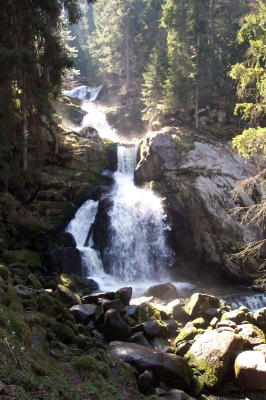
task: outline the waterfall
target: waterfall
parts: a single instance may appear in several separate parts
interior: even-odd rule
[[[125,281],[132,281],[144,279],[147,277],[152,277],[158,280],[167,280],[166,268],[171,265],[172,259],[172,252],[167,245],[165,238],[165,231],[170,228],[165,221],[166,219],[160,199],[150,190],[143,189],[135,186],[134,181],[134,174],[137,146],[127,146],[120,144],[118,147],[118,168],[114,175],[115,185],[111,198],[112,198],[113,206],[109,212],[112,233],[111,242],[111,246],[106,250],[112,261],[111,274]]]
[[[78,98],[82,100],[86,98],[89,92],[89,101],[91,102],[95,101],[98,96],[100,92],[103,87],[103,85],[101,85],[97,87],[91,87],[83,85],[70,90],[65,90],[64,89],[63,94],[69,97],[76,98]]]

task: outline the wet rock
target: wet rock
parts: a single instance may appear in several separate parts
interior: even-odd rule
[[[75,305],[70,308],[70,313],[75,319],[77,323],[87,324],[90,320],[96,316],[98,310],[98,306],[91,304],[84,304],[80,305]]]
[[[262,330],[255,326],[256,325],[248,324],[237,325],[237,333],[244,339],[253,347],[265,343],[265,336]]]
[[[158,337],[164,337],[164,338],[168,337],[168,329],[167,325],[161,322],[157,321],[147,321],[142,324],[142,328],[146,336],[151,339],[151,338]]]
[[[219,308],[221,304],[219,298],[205,294],[199,293],[194,293],[186,303],[185,306],[185,310],[188,315],[192,317],[195,317],[200,315],[205,311],[212,308]]]
[[[240,337],[232,332],[225,331],[219,332],[215,330],[208,330],[198,337],[192,345],[186,356],[188,359],[189,364],[195,367],[201,372],[206,385],[209,389],[216,389],[220,387],[229,371],[237,355],[242,349],[245,341]]]
[[[110,354],[115,358],[118,358],[133,365],[141,372],[148,370],[152,371],[156,380],[156,381],[165,383],[173,387],[177,387],[182,389],[186,389],[189,387],[191,380],[191,370],[184,359],[173,354],[163,353],[156,353],[153,349],[133,343],[119,342],[110,342]]]
[[[144,294],[146,296],[152,296],[158,298],[162,300],[167,300],[174,299],[178,297],[178,294],[176,288],[172,283],[169,282],[167,283],[155,285],[146,290]]]
[[[55,298],[56,296],[66,307],[70,307],[75,305],[77,304],[81,304],[81,300],[80,297],[69,289],[59,284],[57,287],[55,294]]]
[[[265,354],[257,351],[246,351],[239,354],[235,361],[234,366],[236,379],[241,388],[247,390],[266,390],[266,369]]]
[[[129,327],[124,320],[116,310],[111,309],[106,312],[104,321],[105,335],[109,340],[127,340],[130,336],[130,329]]]
[[[132,293],[132,287],[126,287],[119,289],[115,294],[115,298],[118,299],[120,299],[125,306],[129,305],[131,299]]]
[[[141,374],[140,374],[137,380],[140,392],[144,394],[147,394],[151,392],[153,388],[152,384],[153,382],[153,373],[150,371],[146,370]]]

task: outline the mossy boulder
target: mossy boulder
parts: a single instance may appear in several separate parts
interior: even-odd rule
[[[66,307],[70,307],[77,304],[81,304],[81,301],[80,296],[73,292],[71,290],[64,286],[59,284],[57,287],[55,294],[55,295]]]
[[[231,369],[234,361],[237,355],[242,349],[244,345],[244,340],[239,336],[232,332],[226,331],[219,332],[214,330],[206,330],[203,334],[197,338],[186,355],[186,357],[190,365],[194,367],[200,371],[207,387],[212,390],[218,389],[222,384],[228,374],[232,373]]]
[[[5,265],[1,264],[0,267],[0,277],[5,280],[7,280],[9,277],[9,270]]]
[[[169,333],[168,328],[166,324],[160,321],[147,321],[142,324],[142,328],[146,336],[150,339],[157,337],[160,337],[167,338]]]
[[[202,316],[204,312],[205,311],[212,308],[219,308],[221,304],[219,298],[214,296],[209,295],[200,293],[194,293],[186,303],[184,308],[186,313],[190,316],[193,317]]]
[[[167,283],[155,285],[146,290],[144,294],[146,296],[152,296],[158,298],[162,300],[169,300],[174,299],[178,297],[178,293],[175,286],[171,283],[169,282]]]
[[[198,333],[198,329],[190,322],[188,322],[180,332],[178,336],[176,338],[174,344],[175,342],[175,346],[178,346],[181,342],[190,340],[194,338]]]
[[[161,315],[159,310],[155,307],[149,303],[142,303],[137,309],[137,319],[140,324],[147,321],[153,320],[153,321],[157,320],[161,320]]]

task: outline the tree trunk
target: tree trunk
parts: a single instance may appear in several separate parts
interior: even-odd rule
[[[126,80],[125,82],[126,90],[128,93],[130,78],[130,63],[129,46],[129,37],[128,28],[126,25],[125,40],[125,46],[126,70]]]
[[[28,170],[28,132],[27,113],[25,101],[25,95],[23,98],[23,170],[26,171]]]

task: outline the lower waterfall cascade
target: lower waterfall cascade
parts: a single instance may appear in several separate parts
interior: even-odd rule
[[[102,88],[102,85],[95,88],[83,86],[64,92],[65,95],[83,100],[82,108],[86,113],[80,127],[75,128],[79,131],[85,127],[92,127],[97,130],[101,138],[105,138],[117,143],[117,151],[118,165],[117,170],[113,175],[115,183],[110,196],[112,206],[108,213],[111,223],[111,238],[110,243],[104,250],[112,261],[107,274],[105,270],[100,254],[94,247],[92,231],[94,222],[100,201],[88,200],[79,208],[74,217],[67,226],[66,231],[72,234],[80,251],[85,275],[98,283],[100,290],[107,291],[112,291],[125,286],[132,286],[134,297],[141,295],[149,287],[155,284],[170,281],[166,268],[171,266],[174,256],[173,252],[168,246],[166,240],[166,231],[172,228],[167,224],[161,199],[154,194],[151,190],[138,187],[134,184],[134,171],[136,164],[136,158],[137,146],[132,144],[121,144],[122,140],[108,123],[106,117],[103,106],[95,101]],[[254,311],[266,306],[266,294],[253,292],[251,288],[238,286],[229,294],[225,287],[219,296],[234,308],[245,305]],[[196,283],[181,280],[173,283],[182,297],[194,292],[209,291],[198,287]],[[216,292],[210,291],[214,296]]]

